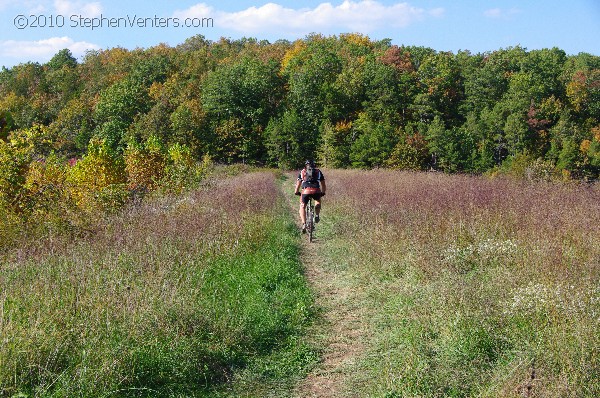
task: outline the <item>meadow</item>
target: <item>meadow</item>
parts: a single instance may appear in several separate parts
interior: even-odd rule
[[[153,199],[109,217],[86,237],[72,242],[59,239],[28,242],[3,253],[0,262],[0,397],[107,397],[240,396],[241,392],[262,396],[265,389],[274,393],[290,384],[317,355],[298,338],[311,317],[312,296],[303,279],[298,258],[297,232],[278,189],[278,182],[272,172],[261,172],[207,181],[204,187],[187,195]]]
[[[597,185],[559,184],[499,178],[386,171],[331,171],[327,172],[328,192],[320,233],[323,270],[339,280],[334,283],[348,296],[337,311],[351,310],[361,327],[356,344],[362,351],[337,370],[345,374],[343,390],[337,396],[412,397],[592,397],[600,395],[600,194]]]
[[[315,244],[308,244],[297,228],[296,197],[292,195],[295,174],[241,169],[231,175],[212,175],[197,189],[181,195],[157,195],[95,220],[81,235],[52,233],[5,248],[0,254],[0,397],[271,397],[312,396],[313,373],[331,379],[319,396],[340,397],[591,397],[600,396],[600,193],[597,184],[537,182],[513,179],[384,170],[325,170],[328,189]],[[334,367],[328,358],[341,357]]]

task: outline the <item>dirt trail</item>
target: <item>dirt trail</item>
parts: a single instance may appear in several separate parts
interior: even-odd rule
[[[347,397],[354,395],[348,391],[349,379],[353,373],[353,366],[358,358],[363,352],[362,338],[365,332],[363,317],[360,308],[356,306],[359,293],[354,289],[348,278],[327,255],[328,236],[319,234],[322,226],[327,223],[326,210],[324,211],[322,224],[317,225],[316,242],[310,243],[305,239],[301,256],[308,282],[316,296],[316,305],[320,312],[320,318],[309,332],[310,337],[318,347],[322,348],[322,362],[299,384],[294,392],[294,397]],[[294,216],[298,217],[298,198],[287,194]]]
[[[312,334],[318,345],[323,347],[322,361],[296,389],[295,396],[300,397],[349,397],[347,389],[347,378],[353,373],[348,369],[355,364],[357,358],[363,351],[363,345],[361,339],[364,329],[362,325],[361,317],[351,303],[355,300],[351,287],[341,287],[338,276],[327,267],[327,263],[305,252],[303,256],[306,276],[311,287],[316,294],[316,303],[322,312],[322,317]],[[314,245],[319,246],[320,242]]]

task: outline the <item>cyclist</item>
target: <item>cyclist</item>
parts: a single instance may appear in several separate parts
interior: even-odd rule
[[[311,196],[315,201],[315,224],[320,221],[321,200],[326,192],[326,188],[325,179],[321,171],[315,167],[315,162],[312,160],[306,160],[304,169],[300,170],[296,183],[295,190],[295,194],[301,196],[299,212],[302,224],[302,232],[306,232],[306,222],[305,207],[308,203]]]

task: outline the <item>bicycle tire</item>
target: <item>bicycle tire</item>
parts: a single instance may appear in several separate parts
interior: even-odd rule
[[[306,207],[306,229],[308,237],[309,242],[312,243],[314,239],[314,207],[312,197]]]

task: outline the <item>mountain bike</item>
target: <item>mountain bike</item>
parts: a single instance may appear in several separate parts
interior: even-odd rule
[[[309,242],[313,242],[314,238],[314,232],[315,228],[314,217],[315,213],[314,208],[314,199],[310,196],[309,201],[305,207],[305,217],[306,222],[305,226],[307,235],[309,240]]]

